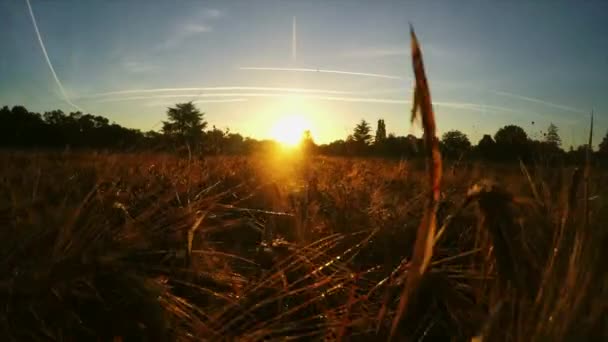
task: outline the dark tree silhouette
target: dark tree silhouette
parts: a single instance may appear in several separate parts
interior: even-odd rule
[[[224,147],[223,152],[227,154],[235,154],[244,153],[248,152],[243,136],[237,133],[231,133],[227,129],[224,139]]]
[[[583,144],[576,147],[577,148],[571,147],[570,149],[566,154],[566,158],[569,163],[579,165],[584,164],[586,160],[587,154],[587,144]]]
[[[300,140],[300,145],[301,151],[305,153],[306,154],[311,154],[316,152],[317,147],[315,143],[310,130],[305,130],[302,135],[301,142]]]
[[[207,154],[232,154],[256,152],[274,152],[277,144],[270,141],[259,141],[215,128],[205,133],[207,124],[203,118],[203,114],[190,102],[177,105],[167,111],[168,119],[163,125],[162,133],[153,131],[143,133],[138,130],[125,128],[103,117],[80,112],[65,113],[59,110],[48,111],[42,114],[31,112],[22,106],[9,107],[5,106],[0,108],[0,148],[51,148],[62,149],[68,147],[76,149],[127,150],[147,149],[158,150],[175,150],[176,143],[181,148],[189,146],[192,152]],[[370,125],[362,119],[346,139],[319,146],[314,143],[310,132],[305,132],[302,138],[302,151],[314,151],[321,154],[336,155],[361,156],[373,155],[394,158],[412,158],[420,156],[424,148],[423,140],[411,135],[405,136],[387,135],[384,120],[379,119],[373,146]],[[522,128],[511,125],[501,128],[495,135],[496,143],[490,135],[485,135],[479,142],[474,151],[477,157],[489,160],[501,159],[514,161],[518,156],[528,161],[530,157],[548,156],[557,161],[580,162],[581,147],[566,154],[560,148],[557,127],[550,127],[545,141],[530,141]],[[442,145],[445,157],[457,157],[471,148],[467,138],[462,132],[450,131],[443,135]],[[599,154],[608,160],[608,134],[600,144]]]
[[[371,130],[370,125],[365,120],[361,120],[359,124],[357,124],[353,132],[352,138],[356,142],[363,145],[369,145],[370,142],[372,138],[371,133],[370,135]]]
[[[442,144],[444,155],[449,158],[458,158],[470,150],[471,144],[467,136],[463,133],[457,130],[452,130],[443,134],[441,142]]]
[[[495,134],[494,139],[497,144],[526,144],[528,139],[526,132],[520,127],[515,125],[508,125],[499,129]]]
[[[423,143],[422,139],[419,139],[412,135],[405,136],[397,136],[393,134],[389,134],[385,142],[386,147],[387,155],[396,158],[412,158],[418,155],[422,151]]]
[[[176,104],[175,107],[170,107],[167,111],[168,121],[163,121],[163,125],[162,130],[165,135],[178,144],[188,144],[192,147],[201,142],[203,137],[203,130],[207,127],[207,122],[203,120],[204,113],[201,113],[191,101],[186,103]]]
[[[491,135],[485,134],[482,138],[478,143],[475,149],[477,156],[483,159],[491,160],[496,159],[495,150],[496,152],[496,144]]]
[[[369,124],[365,120],[361,120],[359,124],[357,124],[353,131],[353,134],[348,136],[346,140],[346,148],[347,154],[352,155],[366,155],[371,152],[370,145],[372,138],[371,133],[371,128]]]
[[[526,160],[530,158],[530,146],[526,132],[521,127],[514,125],[508,125],[499,129],[496,133],[494,137],[496,144],[496,151],[501,159],[512,160],[519,158]]]
[[[603,138],[599,145],[599,148],[598,153],[603,159],[608,160],[608,131],[605,136]]]
[[[556,147],[560,147],[561,145],[561,139],[558,133],[558,128],[552,123],[551,123],[548,128],[545,137],[545,142]]]
[[[204,145],[203,147],[205,152],[212,154],[219,154],[223,153],[224,147],[224,142],[225,138],[228,133],[217,128],[213,125],[212,129],[204,133]]]
[[[343,156],[347,154],[347,149],[345,140],[339,139],[328,144],[320,145],[318,150],[321,154],[330,155],[334,155]]]
[[[377,123],[377,126],[375,135],[374,144],[379,145],[383,143],[386,140],[387,136],[385,122],[383,119],[379,119]]]

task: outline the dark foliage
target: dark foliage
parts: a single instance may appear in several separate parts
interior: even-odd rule
[[[24,106],[0,107],[0,148],[51,149],[87,149],[125,151],[145,150],[187,153],[188,149],[193,153],[211,155],[226,155],[247,154],[277,148],[274,141],[261,141],[216,128],[205,130],[207,126],[203,113],[190,103],[184,103],[168,109],[162,132],[153,131],[145,132],[120,126],[104,117],[78,112],[65,113],[60,110],[47,111],[42,114],[28,111]],[[445,158],[458,159],[467,155],[480,160],[513,162],[520,158],[525,161],[580,163],[584,159],[586,146],[572,147],[565,153],[561,148],[561,142],[556,125],[550,126],[543,140],[532,140],[520,126],[508,125],[498,130],[494,136],[485,134],[476,146],[472,146],[466,134],[453,130],[443,134],[441,144]],[[316,145],[310,132],[303,134],[301,149],[307,153],[340,156],[372,156],[403,159],[413,159],[421,157],[425,148],[423,140],[412,135],[402,136],[388,134],[384,120],[379,119],[374,138],[370,125],[364,120],[357,124],[352,133],[346,140],[337,140],[328,144]],[[600,159],[608,159],[608,133],[599,145],[597,154]]]

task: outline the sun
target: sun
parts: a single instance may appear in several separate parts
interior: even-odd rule
[[[306,118],[300,115],[286,115],[279,118],[273,125],[270,133],[273,139],[288,147],[296,147],[300,142],[304,131],[310,130],[310,123],[306,119]]]

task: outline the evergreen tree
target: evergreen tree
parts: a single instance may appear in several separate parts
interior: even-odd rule
[[[175,140],[179,143],[184,143],[193,144],[201,141],[203,137],[203,130],[207,127],[207,122],[203,120],[204,113],[201,113],[191,101],[186,103],[176,104],[176,106],[167,110],[168,121],[163,121],[163,126],[162,130],[165,135]]]
[[[601,154],[599,155],[608,159],[608,131],[599,145],[599,148],[598,153]]]
[[[385,141],[387,137],[385,123],[383,119],[379,119],[377,123],[377,127],[374,142],[375,144],[379,144]]]
[[[360,144],[367,145],[369,145],[370,141],[371,141],[372,137],[370,133],[371,132],[371,128],[369,124],[365,120],[361,120],[359,124],[355,127],[353,134],[353,140]]]
[[[561,147],[561,139],[558,133],[558,128],[552,123],[551,123],[548,128],[547,132],[545,136],[545,142],[546,142],[557,147]]]
[[[310,130],[305,130],[302,135],[301,141],[300,144],[301,150],[305,153],[312,153],[316,150],[316,145],[313,138]]]

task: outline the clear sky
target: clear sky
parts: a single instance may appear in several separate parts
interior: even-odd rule
[[[40,36],[57,77],[56,81],[43,52],[26,0],[0,0],[0,105],[23,105],[38,112],[55,109],[74,112],[76,107],[106,117],[122,125],[146,130],[159,129],[167,106],[179,102],[194,100],[212,125],[260,138],[270,136],[274,123],[284,116],[297,115],[306,119],[318,143],[345,137],[360,118],[373,122],[384,117],[388,131],[399,134],[418,133],[409,124],[412,76],[409,46],[409,23],[413,23],[422,46],[440,133],[454,128],[466,132],[475,144],[484,132],[493,134],[500,126],[511,123],[520,125],[534,138],[553,121],[559,128],[565,146],[584,143],[590,109],[596,110],[596,142],[608,129],[608,1],[368,1],[346,0],[300,1],[231,1],[30,0]],[[310,71],[274,70],[267,69],[306,69]]]

